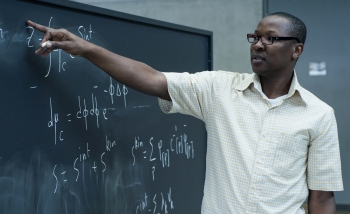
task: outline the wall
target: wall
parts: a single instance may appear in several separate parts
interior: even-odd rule
[[[213,66],[214,70],[226,70],[240,72],[251,72],[251,68],[249,60],[249,44],[246,39],[246,34],[254,31],[258,23],[262,17],[262,0],[174,0],[170,1],[158,0],[128,0],[124,1],[118,0],[73,0],[75,1],[113,10],[168,22],[206,30],[213,31],[214,36],[213,47]]]

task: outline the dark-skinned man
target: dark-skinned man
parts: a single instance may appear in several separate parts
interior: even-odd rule
[[[208,141],[206,163],[206,175],[202,208],[202,214],[233,213],[291,213],[296,214],[305,213],[302,205],[307,197],[310,214],[335,213],[335,203],[333,191],[343,191],[337,127],[333,109],[299,85],[294,68],[298,58],[302,54],[306,36],[306,27],[301,20],[287,13],[273,13],[261,20],[254,33],[247,34],[247,38],[250,43],[252,74],[217,71],[205,71],[194,74],[182,73],[162,73],[143,63],[126,58],[83,40],[64,29],[56,30],[28,21],[27,24],[44,33],[42,44],[47,42],[45,47],[40,47],[36,52],[44,57],[55,49],[59,48],[73,55],[85,57],[118,81],[140,92],[159,97],[160,108],[166,113],[173,113],[177,112],[194,116],[205,122],[208,135]]]

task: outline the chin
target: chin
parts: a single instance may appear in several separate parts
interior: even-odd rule
[[[263,77],[267,77],[268,76],[268,72],[266,70],[258,69],[253,69],[253,72],[258,75]]]
[[[264,70],[252,67],[253,72],[256,74],[260,75],[265,72],[264,71]]]

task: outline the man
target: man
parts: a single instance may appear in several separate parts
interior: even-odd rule
[[[42,41],[47,46],[38,48],[36,53],[45,56],[55,49],[59,48],[73,55],[85,57],[118,81],[141,92],[159,97],[162,110],[167,113],[178,112],[195,116],[205,122],[208,135],[206,177],[202,207],[202,213],[305,213],[302,204],[308,196],[309,213],[335,213],[335,204],[333,191],[341,191],[343,187],[341,173],[337,128],[333,109],[318,99],[299,85],[294,68],[298,58],[302,54],[306,35],[306,26],[297,18],[287,13],[276,13],[263,18],[258,25],[254,33],[246,35],[251,45],[251,61],[253,74],[243,74],[221,71],[213,72],[207,71],[194,74],[182,73],[162,73],[142,63],[115,54],[81,39],[65,30],[56,30],[27,21],[29,25],[45,34]]]

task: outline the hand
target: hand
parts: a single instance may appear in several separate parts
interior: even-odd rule
[[[75,35],[64,29],[55,29],[44,26],[33,22],[28,20],[27,25],[32,27],[37,30],[44,33],[40,46],[35,52],[38,56],[40,53],[42,57],[44,57],[56,49],[61,49],[70,54],[76,56],[83,56],[88,47],[89,47],[90,43]],[[46,42],[48,43],[43,47],[41,45]]]

